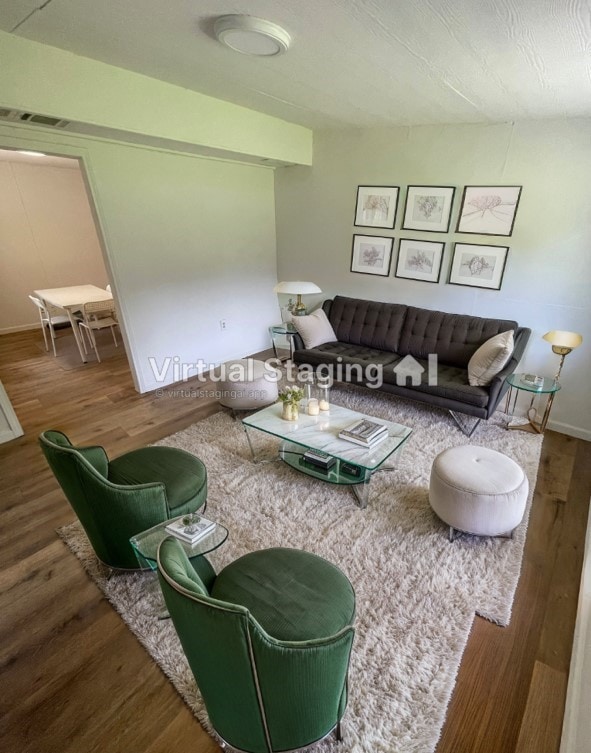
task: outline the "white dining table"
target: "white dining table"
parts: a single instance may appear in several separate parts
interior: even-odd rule
[[[78,327],[73,313],[80,310],[87,303],[113,299],[111,292],[93,285],[78,285],[58,288],[35,290],[34,294],[46,303],[61,309],[66,312],[71,324],[74,336],[82,361],[87,363],[87,358],[83,348]]]

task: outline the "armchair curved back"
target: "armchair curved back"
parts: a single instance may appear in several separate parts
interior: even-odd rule
[[[212,598],[177,541],[167,538],[161,543],[158,555],[158,572],[165,601],[192,671],[204,700],[210,720],[216,732],[226,743],[246,753],[272,753],[300,748],[322,739],[336,727],[346,708],[346,687],[349,659],[354,633],[350,625],[331,637],[306,641],[281,641],[269,636],[245,607]]]
[[[40,445],[50,467],[81,523],[98,558],[108,566],[120,569],[139,569],[139,563],[128,540],[131,536],[154,525],[168,517],[163,483],[155,483],[125,486],[111,483],[108,479],[109,460],[103,448],[98,446],[78,448],[73,446],[64,433],[50,429],[39,436]]]

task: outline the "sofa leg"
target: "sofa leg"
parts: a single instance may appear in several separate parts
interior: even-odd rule
[[[335,729],[335,734],[337,742],[342,742],[343,740],[342,730],[341,726],[341,722],[339,721],[336,726]]]
[[[470,438],[473,434],[480,423],[482,419],[474,419],[474,424],[470,427],[466,425],[465,419],[460,419],[459,416],[464,414],[458,414],[450,409],[449,411],[450,414],[459,428],[466,436]]]

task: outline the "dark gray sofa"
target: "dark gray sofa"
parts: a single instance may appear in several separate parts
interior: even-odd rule
[[[530,329],[519,327],[516,321],[493,319],[447,313],[393,303],[384,303],[338,296],[323,303],[323,308],[337,336],[337,342],[329,342],[311,349],[305,349],[300,337],[295,335],[293,360],[297,364],[330,370],[335,380],[371,385],[374,378],[368,379],[366,373],[373,374],[371,364],[381,365],[383,380],[380,390],[448,409],[464,432],[471,434],[481,419],[488,419],[496,409],[507,388],[505,377],[515,370],[531,333]],[[514,329],[515,348],[510,361],[487,387],[471,386],[468,381],[467,365],[471,357],[481,344],[493,336]],[[429,384],[429,373],[434,376],[433,367],[429,370],[428,354],[437,355],[436,384]],[[475,417],[477,421],[468,432],[458,413]],[[364,372],[361,377],[355,371],[347,376],[347,364],[360,364]],[[405,378],[401,371],[408,366],[415,371]]]

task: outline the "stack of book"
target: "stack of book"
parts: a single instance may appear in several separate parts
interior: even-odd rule
[[[191,520],[191,516],[184,516],[167,525],[165,530],[174,536],[187,543],[192,545],[209,534],[215,529],[216,523],[209,520],[198,515],[194,515],[195,520]]]
[[[357,421],[355,423],[344,429],[339,433],[339,437],[346,440],[368,448],[369,448],[388,438],[388,426],[365,418]]]

